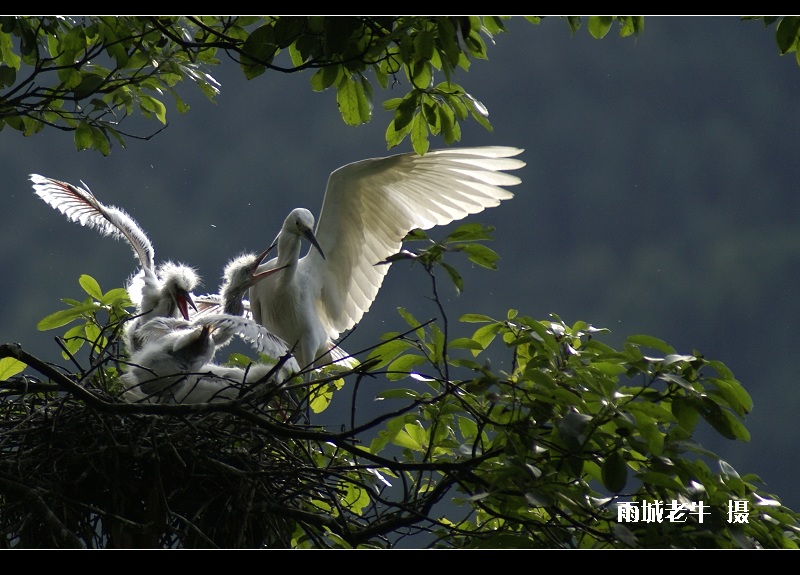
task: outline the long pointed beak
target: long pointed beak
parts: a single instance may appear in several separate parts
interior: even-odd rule
[[[261,271],[259,273],[258,268],[263,262],[274,247],[275,247],[276,243],[274,243],[263,252],[254,260],[253,271],[251,277],[254,283],[273,274],[274,273],[286,268],[290,265],[285,265],[280,267]]]
[[[303,232],[303,234],[306,238],[317,250],[320,254],[323,259],[326,259],[325,255],[316,238],[312,230],[308,229]]]
[[[252,275],[253,280],[259,280],[267,277],[290,266],[289,264],[276,268],[265,270],[260,272],[256,270]]]
[[[261,265],[266,258],[269,254],[276,244],[274,242],[270,247],[257,256],[254,262],[254,267],[256,268]]]

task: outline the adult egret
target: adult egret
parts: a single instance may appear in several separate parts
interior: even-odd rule
[[[30,179],[36,194],[49,205],[64,214],[69,220],[90,228],[95,228],[103,235],[118,239],[123,238],[128,242],[141,266],[141,270],[129,278],[126,287],[137,308],[136,318],[126,324],[125,337],[126,343],[131,351],[136,349],[136,341],[148,320],[154,317],[182,317],[189,320],[189,307],[196,308],[190,292],[201,282],[194,268],[169,261],[156,266],[153,246],[146,234],[135,220],[120,208],[103,205],[86,186],[85,188],[36,174],[31,174]]]
[[[526,163],[514,158],[524,150],[512,147],[491,146],[430,151],[423,156],[410,153],[360,161],[343,166],[330,174],[318,222],[309,210],[298,207],[287,216],[275,241],[278,250],[277,257],[264,264],[265,269],[289,266],[284,272],[251,288],[250,301],[254,319],[290,344],[301,368],[329,363],[338,336],[358,323],[372,305],[390,265],[376,265],[399,251],[404,237],[412,230],[444,225],[497,205],[514,195],[501,187],[520,184],[520,178],[503,172],[522,168]],[[306,255],[300,259],[301,241],[305,237],[311,244]]]

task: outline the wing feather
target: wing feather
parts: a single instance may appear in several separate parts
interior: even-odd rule
[[[407,233],[414,229],[428,229],[437,225],[445,225],[499,204],[514,195],[502,187],[520,184],[521,178],[503,171],[521,169],[526,163],[516,158],[523,150],[505,146],[436,150],[423,155],[403,154],[354,162],[334,171],[329,178],[315,234],[326,256],[325,261],[310,251],[305,260],[322,270],[313,277],[314,286],[321,292],[320,315],[331,339],[354,326],[370,308],[389,269],[389,265],[374,265],[398,252]]]

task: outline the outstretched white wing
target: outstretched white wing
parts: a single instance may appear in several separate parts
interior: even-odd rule
[[[522,168],[526,163],[513,157],[524,151],[518,148],[494,146],[430,151],[426,155],[404,154],[356,162],[339,168],[330,175],[315,235],[325,255],[325,260],[313,248],[301,261],[319,294],[318,308],[321,320],[331,338],[356,325],[371,306],[389,269],[389,265],[375,265],[399,251],[404,237],[413,230],[448,224],[512,198],[513,194],[502,187],[520,184],[520,178],[503,171]]]
[[[249,344],[257,351],[272,358],[279,358],[292,352],[283,340],[252,320],[244,317],[227,314],[210,314],[206,315],[200,315],[193,319],[192,323],[196,325],[209,325],[214,327],[214,341],[224,340],[228,337],[237,336]]]
[[[49,205],[63,214],[70,220],[86,227],[97,229],[101,234],[119,239],[123,238],[128,242],[143,269],[154,271],[154,249],[148,237],[135,220],[122,210],[113,206],[104,206],[89,190],[87,185],[85,189],[71,184],[36,174],[30,174],[35,194]]]

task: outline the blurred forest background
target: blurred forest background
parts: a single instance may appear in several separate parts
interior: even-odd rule
[[[791,447],[798,436],[800,394],[794,362],[800,303],[795,294],[800,272],[800,163],[800,69],[793,55],[780,57],[773,28],[734,17],[648,17],[640,37],[618,38],[616,25],[602,41],[593,39],[584,26],[572,37],[566,21],[548,17],[537,27],[516,16],[488,50],[488,61],[476,61],[455,80],[488,107],[493,133],[468,121],[458,146],[509,145],[524,148],[522,184],[511,189],[516,198],[467,220],[495,226],[494,241],[487,244],[502,257],[496,272],[473,266],[460,254],[448,260],[464,274],[465,291],[460,295],[441,277],[452,337],[470,334],[477,326],[454,321],[466,311],[504,317],[509,307],[540,320],[557,313],[568,325],[580,320],[612,331],[600,339],[614,346],[635,333],[663,338],[681,353],[697,352],[725,363],[753,397],[755,409],[745,422],[753,437],[749,443],[728,441],[708,428],[705,444],[741,472],[757,473],[786,506],[800,510],[800,496],[792,479],[800,473],[800,455]],[[262,251],[272,242],[289,210],[302,205],[318,215],[328,174],[341,165],[364,158],[411,151],[409,142],[387,152],[383,133],[391,117],[379,104],[392,94],[377,92],[373,122],[357,128],[347,127],[338,113],[334,92],[313,93],[308,74],[267,73],[248,82],[235,64],[226,60],[212,72],[223,89],[214,105],[188,82],[177,87],[193,109],[182,115],[169,106],[169,127],[147,141],[128,138],[127,149],[116,145],[107,159],[93,151],[76,152],[71,134],[47,130],[28,139],[8,128],[0,134],[1,212],[3,220],[0,343],[17,342],[39,358],[67,366],[53,338],[64,331],[37,332],[37,321],[65,306],[60,298],[85,299],[77,278],[88,273],[106,290],[121,286],[137,266],[129,247],[70,222],[35,196],[27,176],[33,172],[74,183],[84,181],[101,201],[127,210],[151,236],[158,261],[173,259],[194,265],[205,280],[198,293],[215,292],[226,260],[243,251]],[[402,305],[422,320],[438,316],[424,272],[403,262],[393,266],[373,307],[342,346],[352,354],[377,342],[382,333],[408,327],[395,310]],[[132,118],[122,129],[146,137],[159,126]],[[506,366],[511,356],[494,344],[493,367]],[[325,416],[331,425],[346,415],[332,407]],[[456,225],[428,232],[439,239]],[[434,138],[431,148],[446,146]]]

